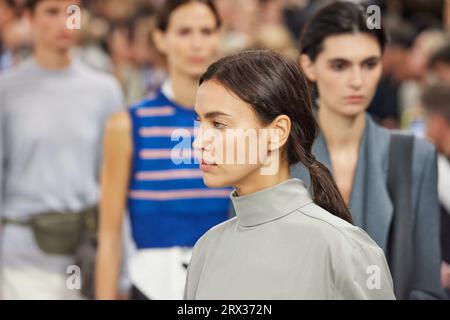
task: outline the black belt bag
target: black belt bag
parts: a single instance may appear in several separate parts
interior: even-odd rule
[[[12,224],[26,226],[32,229],[36,243],[42,251],[48,254],[67,255],[74,255],[83,239],[88,238],[96,237],[98,221],[98,214],[97,205],[78,212],[52,212],[37,214],[25,221],[17,221],[9,219],[2,219],[3,225]]]

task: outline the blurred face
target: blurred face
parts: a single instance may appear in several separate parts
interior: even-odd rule
[[[325,39],[322,52],[318,55],[315,61],[311,61],[306,55],[302,55],[300,62],[305,73],[310,80],[316,83],[318,89],[320,100],[320,108],[329,108],[329,110],[344,116],[353,117],[362,114],[370,103],[375,93],[382,71],[381,58],[382,54],[380,46],[375,38],[369,35],[361,33],[355,33],[353,34],[347,34],[331,36]]]
[[[15,15],[14,12],[13,8],[12,8],[7,4],[5,0],[0,0],[0,30],[6,26],[9,23],[14,20]]]
[[[67,23],[72,14],[68,9],[71,5],[80,5],[80,2],[75,0],[41,0],[37,5],[35,9],[30,16],[30,20],[34,34],[35,43],[51,50],[66,50],[73,46],[76,41],[78,31],[75,29],[70,29],[67,27]]]
[[[450,64],[438,63],[437,63],[433,71],[435,76],[439,82],[449,84],[450,86]]]
[[[290,120],[285,116],[278,117],[274,122],[267,126],[261,124],[251,106],[241,100],[216,81],[211,80],[202,84],[198,90],[195,108],[200,125],[193,145],[199,159],[200,167],[204,174],[203,180],[207,186],[212,187],[238,186],[250,182],[257,185],[262,175],[274,175],[278,173],[280,162],[279,148],[285,143],[290,131]]]
[[[434,144],[439,152],[440,153],[450,157],[450,145],[449,141],[450,137],[450,125],[444,117],[439,114],[435,113],[429,113],[426,117],[426,135],[428,139]]]
[[[108,43],[110,48],[112,57],[114,62],[119,63],[125,63],[129,60],[131,52],[130,49],[130,42],[128,34],[128,30],[124,28],[117,28],[110,34]]]
[[[163,53],[166,57],[170,70],[188,75],[189,76],[199,78],[210,64],[216,59],[219,40],[219,33],[217,27],[217,21],[213,13],[207,5],[196,2],[192,2],[181,6],[172,12],[166,32],[157,31],[155,34],[155,43],[159,51]]]
[[[427,68],[428,56],[427,50],[424,43],[423,37],[419,36],[416,40],[413,46],[408,55],[406,63],[410,72],[410,76],[416,79],[422,79],[426,73]]]

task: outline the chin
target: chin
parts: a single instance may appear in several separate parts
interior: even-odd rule
[[[191,77],[195,78],[199,78],[205,73],[207,69],[207,66],[203,67],[200,67],[196,66],[194,67],[188,68],[186,71],[186,73],[190,75]]]
[[[355,117],[365,112],[368,106],[358,105],[347,105],[342,107],[340,113],[346,116],[351,117]]]
[[[222,177],[215,175],[211,175],[207,173],[205,173],[203,177],[203,180],[206,186],[210,188],[221,188],[228,187],[232,185],[231,182],[228,181]]]
[[[59,43],[54,46],[55,49],[60,52],[65,51],[70,51],[74,46],[72,42],[68,43]]]

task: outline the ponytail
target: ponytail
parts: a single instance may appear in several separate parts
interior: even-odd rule
[[[304,161],[302,161],[309,171],[311,179],[311,184],[313,192],[313,198],[315,203],[321,207],[348,222],[353,224],[351,214],[340,193],[332,175],[328,169],[321,162],[317,161],[313,155],[309,154]]]
[[[353,224],[351,214],[339,191],[334,179],[328,168],[318,161],[312,153],[312,145],[316,137],[318,129],[318,124],[312,113],[303,113],[302,118],[306,121],[302,121],[302,125],[297,121],[293,120],[292,127],[290,135],[289,158],[291,164],[301,162],[308,170],[310,174],[313,199],[315,203],[329,212],[348,222]]]

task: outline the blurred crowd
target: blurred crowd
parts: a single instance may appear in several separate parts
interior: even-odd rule
[[[411,129],[419,135],[424,135],[424,124],[419,102],[421,87],[429,82],[450,82],[450,45],[448,32],[450,16],[447,1],[442,0],[424,1],[368,1],[380,7],[386,29],[390,35],[390,41],[383,58],[384,74],[377,93],[369,111],[385,127]],[[154,15],[163,0],[84,0],[82,11],[82,23],[76,55],[95,68],[114,74],[122,84],[127,105],[141,99],[158,88],[165,78],[164,60],[155,49],[151,35],[154,25]],[[223,22],[224,30],[220,48],[223,55],[249,48],[269,48],[297,59],[299,35],[306,20],[322,6],[333,1],[325,0],[215,0]],[[24,0],[0,0],[0,73],[19,63],[31,53],[31,32],[29,22],[21,15]]]
[[[380,7],[384,25],[390,37],[382,59],[383,74],[376,93],[368,111],[379,124],[386,128],[407,130],[419,137],[428,137],[442,153],[448,152],[450,141],[443,138],[443,134],[427,115],[423,101],[424,89],[433,84],[450,85],[450,0],[375,0],[367,2]],[[92,68],[113,75],[122,87],[123,105],[129,106],[156,93],[166,80],[168,72],[165,59],[157,50],[152,35],[156,24],[155,15],[165,0],[83,0],[81,15],[81,27],[73,54]],[[268,48],[294,59],[299,57],[299,42],[301,31],[308,19],[323,6],[334,1],[326,0],[215,0],[223,25],[219,49],[222,56],[251,48]],[[33,53],[32,27],[25,15],[24,0],[0,0],[0,74],[5,73],[19,65]],[[447,189],[450,169],[449,161],[440,161],[440,198],[443,210],[450,211],[450,193]],[[450,287],[450,257],[443,266],[442,273],[443,281]],[[446,103],[441,101],[433,101],[433,94],[428,93],[427,98],[430,105]],[[447,229],[442,232],[450,240]]]

